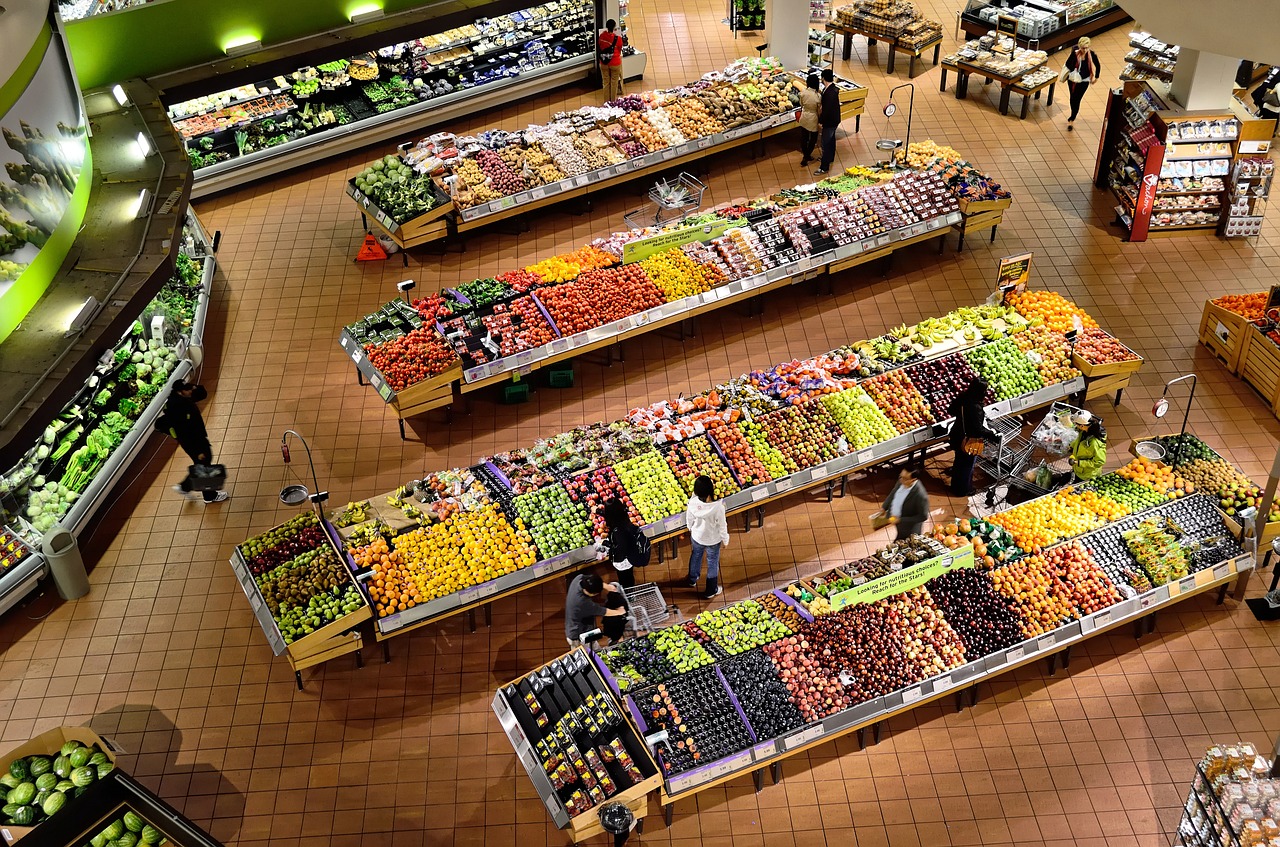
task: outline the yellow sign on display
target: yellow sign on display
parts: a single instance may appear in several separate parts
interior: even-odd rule
[[[670,248],[697,241],[706,242],[723,235],[731,223],[725,219],[719,219],[693,226],[687,226],[645,238],[639,239],[624,245],[622,261],[625,265],[641,261],[651,256]]]
[[[971,568],[976,565],[972,545],[965,546],[877,579],[866,582],[830,596],[829,601],[833,611],[863,603],[869,603],[913,589],[944,573],[963,568]]]

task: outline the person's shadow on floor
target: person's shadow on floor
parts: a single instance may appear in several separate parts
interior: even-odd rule
[[[121,749],[117,756],[118,766],[222,844],[233,841],[240,830],[245,810],[245,798],[221,772],[208,764],[180,764],[177,757],[182,745],[182,734],[167,715],[153,706],[125,704],[96,715],[90,720],[90,728]]]

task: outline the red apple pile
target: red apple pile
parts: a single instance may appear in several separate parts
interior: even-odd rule
[[[778,675],[786,687],[790,698],[807,722],[819,720],[849,707],[853,703],[838,680],[828,674],[814,656],[809,642],[804,635],[793,635],[764,646],[762,650],[770,657],[777,669]]]
[[[458,357],[433,326],[425,325],[405,335],[379,345],[366,345],[365,351],[370,361],[383,375],[391,387],[398,391],[408,386],[443,373],[458,362]]]
[[[713,439],[724,455],[736,477],[743,487],[747,487],[772,481],[773,477],[754,453],[738,425],[716,420],[707,423],[707,434]]]
[[[1138,360],[1140,358],[1112,336],[1102,329],[1093,328],[1085,330],[1077,336],[1074,351],[1091,364],[1107,364]]]
[[[712,480],[714,487],[714,498],[720,499],[738,491],[740,487],[735,482],[728,466],[716,453],[711,444],[705,436],[696,436],[679,443],[673,444],[665,453],[666,460],[686,494],[691,496],[694,482],[699,475],[706,475]]]
[[[595,536],[602,538],[607,535],[608,531],[603,519],[602,510],[604,503],[613,498],[620,499],[627,509],[631,522],[639,527],[645,523],[612,467],[606,466],[573,477],[565,481],[564,485],[572,501],[585,507],[591,516]]]
[[[838,443],[843,437],[843,432],[821,403],[814,401],[784,408],[760,417],[756,420],[762,428],[769,444],[774,446],[799,469],[807,468],[838,457],[840,453]]]
[[[950,408],[954,398],[979,376],[962,354],[955,353],[939,359],[928,360],[905,368],[907,373],[918,390],[925,396],[936,419],[943,420],[951,417]],[[994,392],[989,385],[984,400],[984,405],[993,404],[996,400]]]
[[[887,372],[858,383],[872,398],[901,434],[933,423],[935,419],[927,402],[905,371],[901,369]]]
[[[1110,578],[1103,572],[1087,549],[1078,540],[1047,550],[1043,555],[1068,594],[1070,600],[1082,616],[1098,612],[1121,601],[1122,597]]]

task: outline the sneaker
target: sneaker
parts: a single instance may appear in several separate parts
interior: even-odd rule
[[[216,503],[223,502],[229,499],[229,493],[225,491],[219,491],[213,500],[203,501],[206,503]]]
[[[1069,124],[1067,128],[1067,132],[1071,132],[1075,129],[1073,124]]]
[[[723,593],[723,586],[718,585],[714,593],[708,593],[703,595],[702,600],[711,600]]]
[[[685,584],[688,588],[693,589],[697,587],[698,583],[698,578],[687,578]]]
[[[829,173],[829,169],[819,168],[812,173],[815,175],[825,175]]]
[[[190,500],[198,499],[197,493],[185,490],[179,483],[172,486],[172,490],[176,492],[185,499]]]

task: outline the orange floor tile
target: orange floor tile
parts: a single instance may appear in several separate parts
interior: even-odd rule
[[[837,277],[831,297],[802,285],[767,296],[763,317],[728,308],[684,341],[664,331],[628,343],[623,364],[584,357],[571,390],[539,389],[527,405],[509,407],[483,392],[449,424],[437,414],[412,421],[412,441],[400,441],[395,418],[356,379],[336,340],[340,327],[394,296],[394,282],[410,275],[424,291],[524,264],[607,233],[640,203],[641,187],[620,189],[585,215],[561,206],[532,220],[527,234],[485,232],[467,240],[466,251],[354,266],[361,222],[342,192],[344,180],[389,145],[331,161],[196,204],[205,226],[224,233],[202,379],[213,395],[205,413],[218,459],[230,467],[232,500],[214,507],[181,501],[169,490],[187,462],[157,438],[85,539],[93,591],[77,603],[60,603],[51,589],[0,622],[0,748],[9,748],[54,725],[88,723],[123,746],[122,766],[221,840],[234,845],[534,845],[562,843],[489,709],[494,687],[561,653],[562,588],[556,583],[495,604],[492,627],[470,632],[461,617],[393,641],[389,665],[368,648],[363,669],[344,659],[304,673],[307,690],[297,693],[286,661],[272,656],[226,560],[234,544],[293,515],[275,496],[306,464],[282,465],[277,442],[287,427],[304,433],[335,504],[372,495],[431,470],[462,464],[482,455],[787,358],[807,355],[987,297],[1000,255],[1033,250],[1035,284],[1064,291],[1148,359],[1118,408],[1095,403],[1110,429],[1114,468],[1131,438],[1157,427],[1148,411],[1167,379],[1193,370],[1201,377],[1190,426],[1256,478],[1265,478],[1280,427],[1264,402],[1195,342],[1200,312],[1207,297],[1262,289],[1276,280],[1280,216],[1273,215],[1259,239],[1229,242],[1210,235],[1126,245],[1110,225],[1112,200],[1091,185],[1105,91],[1090,90],[1075,132],[1066,132],[1065,91],[1052,108],[1036,102],[1027,121],[997,114],[998,93],[975,84],[966,103],[938,90],[938,69],[918,74],[912,137],[951,144],[1010,188],[1017,199],[991,244],[980,235],[961,253],[920,245],[894,257],[892,269],[856,268]],[[1069,671],[1049,677],[1035,664],[984,686],[978,707],[959,713],[935,704],[891,723],[882,743],[863,752],[848,738],[786,762],[783,782],[756,793],[745,777],[676,805],[674,825],[663,828],[656,803],[640,843],[682,845],[1021,845],[1169,845],[1195,760],[1209,743],[1244,738],[1267,750],[1279,725],[1280,636],[1232,600],[1218,607],[1208,595],[1161,614],[1157,632],[1137,645],[1127,629],[1078,647]],[[763,530],[736,531],[724,559],[725,602],[867,552],[886,540],[866,520],[891,483],[884,472],[858,480],[844,500],[798,495],[768,513]],[[632,0],[634,40],[650,55],[648,73],[631,90],[684,82],[742,55],[754,55],[760,36],[732,38],[720,0]],[[839,165],[874,162],[876,138],[905,134],[905,109],[891,121],[879,114],[890,87],[906,80],[905,60],[890,78],[862,40],[838,71],[871,87],[860,135],[848,121],[839,143]],[[807,180],[785,135],[758,159],[739,152],[708,161],[709,203],[756,195]],[[569,88],[451,126],[456,131],[520,126],[598,97],[595,91]],[[1123,66],[1126,27],[1094,39],[1109,82]],[[947,497],[934,461],[927,480],[939,516],[965,507]],[[944,52],[952,49],[953,2],[918,3],[948,28]],[[702,604],[686,591],[667,590],[689,615]],[[654,563],[646,577],[665,583],[676,569]]]

